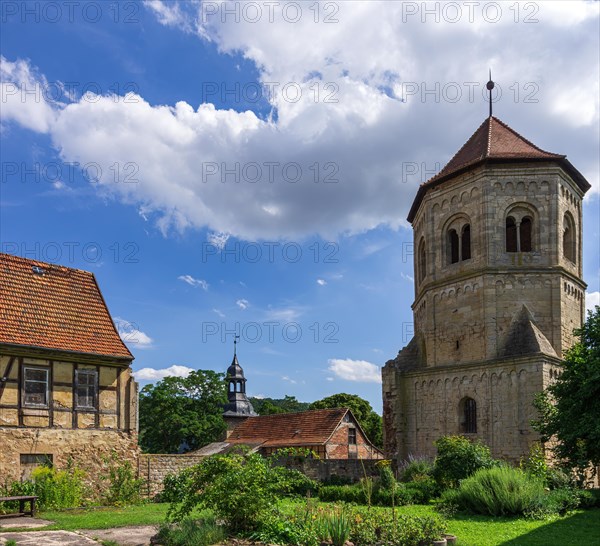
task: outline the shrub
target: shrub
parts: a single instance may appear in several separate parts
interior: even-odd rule
[[[205,518],[207,519],[197,521],[189,519],[182,520],[179,524],[173,525],[164,524],[160,527],[157,538],[163,546],[209,546],[223,541],[227,537],[223,527],[218,525],[214,518]]]
[[[163,491],[154,499],[158,502],[177,503],[182,499],[191,478],[192,473],[190,468],[187,468],[175,474],[168,474],[163,481]]]
[[[579,490],[578,493],[580,503],[580,507],[587,509],[596,507],[600,508],[600,489],[587,489],[585,490]]]
[[[141,501],[141,491],[143,484],[143,480],[137,478],[130,461],[120,462],[115,452],[113,452],[110,457],[104,459],[104,462],[107,466],[108,476],[102,476],[101,480],[108,480],[108,486],[103,495],[103,499],[106,504],[117,506],[139,504]]]
[[[392,461],[387,460],[383,460],[376,463],[379,470],[379,479],[380,487],[384,489],[392,489],[395,485],[396,480],[393,472],[390,466]]]
[[[350,540],[357,546],[370,546],[374,544],[385,544],[389,546],[420,546],[424,544],[429,544],[434,540],[440,537],[445,530],[445,523],[439,517],[422,517],[406,515],[399,515],[393,516],[390,511],[378,512],[362,508],[351,507],[349,515],[351,525]]]
[[[526,458],[521,460],[520,467],[527,472],[547,483],[549,469],[543,449],[539,442],[535,442],[530,448],[529,454]]]
[[[404,482],[419,481],[424,480],[433,476],[434,466],[433,462],[429,458],[413,457],[409,457],[409,459],[401,463],[399,468],[401,479]]]
[[[445,436],[434,442],[438,452],[434,464],[434,476],[440,488],[457,487],[460,481],[470,476],[478,470],[492,467],[498,464],[491,456],[490,448],[478,442],[472,442],[461,436]]]
[[[341,502],[361,504],[366,504],[366,498],[363,490],[361,486],[357,484],[352,485],[329,485],[321,486],[318,491],[318,496],[321,501],[328,502]]]
[[[195,507],[209,508],[234,531],[255,531],[277,501],[277,492],[280,486],[270,461],[255,453],[232,452],[224,455],[216,455],[206,458],[199,464],[189,469],[189,477],[182,485],[183,493],[180,499],[172,503],[168,513],[169,518],[175,521],[179,521],[188,516]]]
[[[15,488],[24,491],[20,494],[32,494],[39,497],[36,503],[39,509],[61,509],[81,506],[85,490],[83,480],[85,473],[81,470],[73,466],[69,465],[67,469],[61,471],[45,466],[41,466],[34,469],[31,474],[31,485],[21,484],[21,487]]]
[[[318,486],[317,482],[309,478],[304,474],[297,470],[288,468],[281,466],[274,466],[272,472],[277,485],[277,494],[280,496],[300,496],[304,497],[312,494],[318,490]]]
[[[544,492],[543,482],[518,469],[507,466],[485,468],[477,471],[470,477],[463,480],[457,490],[445,492],[442,496],[444,502],[457,505],[459,509],[481,514],[497,516],[504,515],[521,515],[535,508],[543,502]]]
[[[426,504],[431,500],[439,496],[439,488],[436,482],[433,478],[426,478],[402,484],[411,498],[411,502],[415,504]]]

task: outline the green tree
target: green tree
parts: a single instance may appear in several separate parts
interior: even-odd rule
[[[298,412],[307,410],[311,404],[299,401],[293,396],[286,395],[283,399],[263,398],[259,398],[251,397],[250,400],[256,412],[260,415],[268,415],[280,413]]]
[[[198,370],[192,372],[186,377],[167,377],[155,385],[147,385],[140,392],[139,416],[140,428],[139,441],[143,451],[151,453],[172,453],[197,449],[220,438],[226,428],[222,415],[223,407],[227,400],[224,376],[213,371]]]
[[[368,401],[356,395],[344,393],[340,393],[322,399],[311,404],[310,409],[348,408],[350,409],[371,442],[378,447],[382,447],[383,443],[382,422],[382,418],[373,409]]]
[[[539,413],[539,419],[531,423],[545,442],[553,438],[557,440],[552,449],[556,456],[570,468],[577,470],[582,480],[586,469],[593,469],[600,465],[600,307],[596,306],[594,311],[589,311],[587,320],[581,328],[574,331],[579,340],[566,354],[564,359],[562,373],[554,384],[538,395],[534,404]]]

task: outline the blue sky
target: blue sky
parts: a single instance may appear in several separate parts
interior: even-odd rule
[[[381,410],[379,368],[411,339],[413,286],[412,237],[405,219],[417,186],[440,169],[484,120],[488,109],[481,92],[490,66],[503,93],[495,101],[494,114],[540,147],[566,155],[593,185],[584,202],[584,270],[589,304],[599,302],[599,7],[595,2],[486,3],[429,3],[427,12],[421,2],[220,3],[216,2],[6,2],[1,5],[1,234],[2,251],[93,271],[122,334],[135,355],[134,368],[141,383],[190,369],[225,370],[231,359],[234,330],[241,335],[239,354],[251,394],[276,397],[290,394],[308,402],[340,391],[360,394]]]

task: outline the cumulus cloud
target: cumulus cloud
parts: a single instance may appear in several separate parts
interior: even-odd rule
[[[600,290],[595,292],[591,292],[586,294],[585,303],[586,307],[586,311],[594,311],[596,306],[600,306]]]
[[[122,340],[129,346],[136,349],[148,349],[153,348],[153,339],[138,328],[138,326],[134,323],[118,317],[114,317],[113,321],[118,332]]]
[[[324,286],[328,283],[323,279],[317,279],[316,283],[317,282],[320,286]]]
[[[481,93],[491,64],[504,92],[494,109],[499,116],[538,145],[567,155],[597,189],[598,108],[598,3],[540,2],[536,25],[514,21],[514,11],[503,5],[501,20],[490,24],[477,6],[472,24],[465,8],[459,23],[435,22],[431,15],[423,25],[421,13],[407,18],[403,2],[335,2],[337,24],[325,24],[327,2],[319,4],[321,19],[315,24],[314,9],[292,25],[284,16],[285,3],[276,4],[271,23],[266,5],[262,5],[263,16],[257,23],[233,17],[207,16],[206,7],[217,3],[151,1],[145,4],[161,24],[198,34],[198,38],[212,42],[224,56],[240,53],[255,65],[263,88],[274,90],[267,98],[276,115],[262,119],[250,111],[218,110],[208,102],[195,107],[182,101],[172,105],[152,105],[140,96],[79,98],[63,105],[16,94],[3,103],[3,119],[49,135],[63,161],[99,164],[103,172],[94,186],[99,193],[113,195],[152,218],[163,232],[209,227],[214,241],[224,245],[227,234],[247,240],[296,238],[316,234],[326,237],[363,232],[380,225],[401,226],[418,185],[433,174],[459,149],[488,113]],[[3,61],[2,83],[19,89],[44,80],[25,60]],[[134,165],[137,184],[114,184],[111,164]],[[458,103],[448,89],[461,92]],[[537,51],[540,55],[523,55],[523,51]],[[234,169],[233,180],[224,175]],[[283,91],[287,84],[295,95]]]
[[[188,367],[179,365],[173,365],[169,367],[161,369],[145,368],[132,372],[137,381],[152,381],[161,380],[167,377],[186,377],[194,370]]]
[[[368,382],[381,383],[381,375],[380,368],[376,365],[364,360],[342,359],[328,359],[329,366],[328,370],[334,374],[339,378],[345,380],[359,382]]]
[[[249,306],[249,304],[248,300],[244,299],[238,299],[236,302],[236,304],[240,309],[244,310],[248,308]]]
[[[178,277],[178,280],[180,280],[195,288],[199,287],[206,291],[207,291],[209,287],[208,283],[204,280],[195,278],[190,275],[183,275]]]

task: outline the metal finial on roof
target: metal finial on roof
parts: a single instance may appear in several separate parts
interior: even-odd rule
[[[489,80],[487,83],[486,88],[488,89],[489,93],[489,116],[491,119],[492,115],[492,90],[494,89],[495,85],[493,81],[492,82],[491,72],[491,68],[489,71]]]
[[[236,351],[237,341],[240,337],[239,335],[235,335],[234,338],[234,358],[236,355]]]

